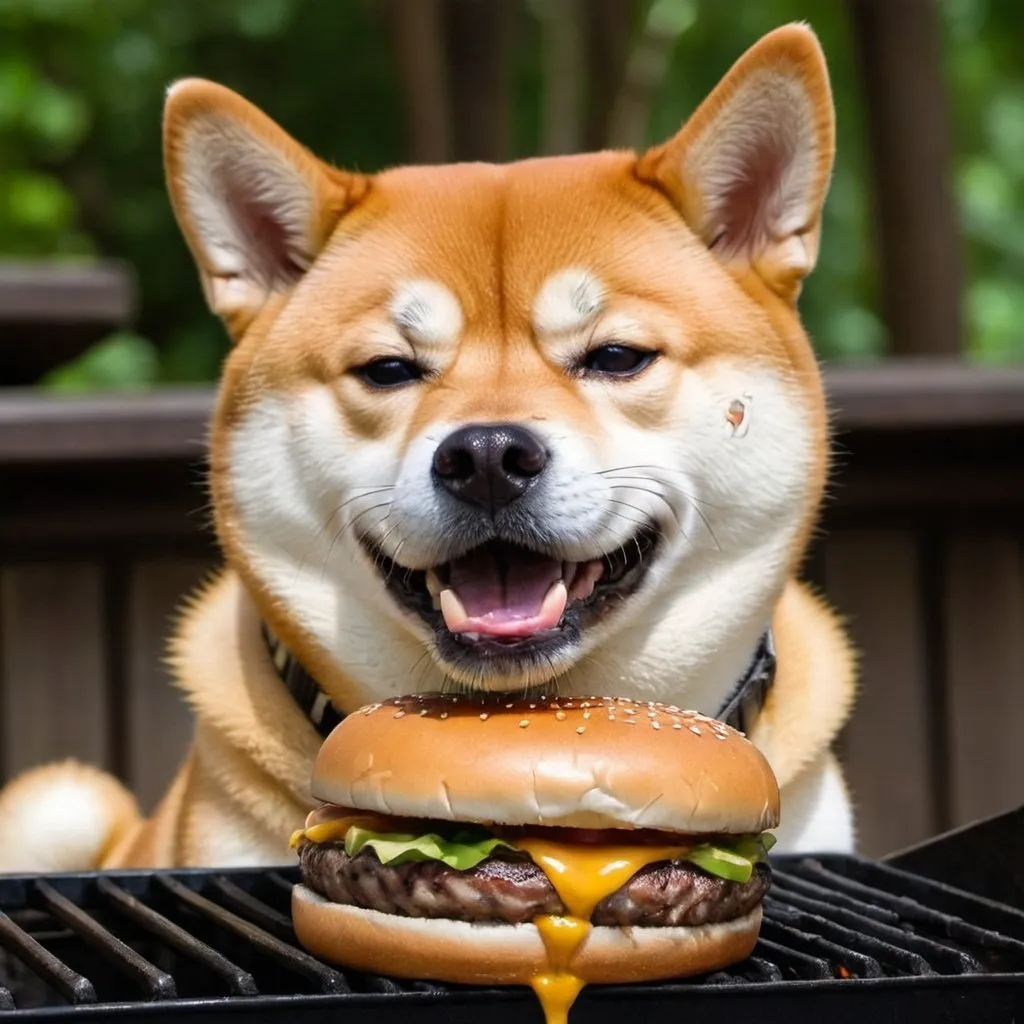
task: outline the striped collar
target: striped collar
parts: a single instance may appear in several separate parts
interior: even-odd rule
[[[338,710],[318,684],[267,625],[262,623],[262,635],[274,666],[296,703],[324,739],[346,716]]]

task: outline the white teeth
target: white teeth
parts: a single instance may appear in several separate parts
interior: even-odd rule
[[[432,599],[433,609],[438,610],[441,608],[440,597],[443,587],[439,578],[433,569],[427,569],[425,576],[425,581],[427,589]]]
[[[570,595],[571,600],[585,600],[592,594],[596,583],[604,573],[604,563],[598,559],[587,563],[582,563],[581,568],[573,584]]]
[[[567,588],[563,580],[556,580],[549,589],[542,604],[538,617],[544,621],[553,621],[557,624],[561,619],[566,607],[568,596]]]
[[[469,618],[464,606],[456,593],[453,589],[449,588],[441,591],[439,601],[441,610],[447,627],[450,632],[458,632],[463,629]]]

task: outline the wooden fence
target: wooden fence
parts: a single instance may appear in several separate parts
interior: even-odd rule
[[[1019,758],[1024,712],[1024,370],[992,370],[912,360],[862,370],[828,369],[827,381],[835,413],[837,459],[829,501],[807,572],[847,617],[862,654],[862,691],[855,716],[841,741],[857,805],[864,853],[881,855],[957,824],[1024,802],[1024,777]],[[206,388],[127,398],[60,399],[0,391],[0,781],[28,765],[73,754],[115,770],[150,807],[168,781],[189,738],[189,714],[168,682],[160,661],[171,615],[180,599],[218,559],[208,524],[203,471],[204,439],[212,395]]]

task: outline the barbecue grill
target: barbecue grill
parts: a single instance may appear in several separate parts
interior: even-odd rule
[[[487,989],[406,981],[336,969],[305,953],[295,940],[288,912],[297,868],[119,872],[0,877],[0,1020],[34,1022],[107,1020],[123,1024],[164,1019],[192,1021],[235,1020],[423,1024],[536,1021],[543,1019],[533,994],[526,988]],[[572,1024],[621,1020],[624,1012],[646,1020],[740,1018],[764,1024],[828,1020],[830,1024],[918,1020],[951,1022],[1014,1021],[1024,1016],[1024,911],[888,864],[849,857],[777,857],[760,940],[751,958],[724,971],[676,983],[587,987],[572,1010]]]

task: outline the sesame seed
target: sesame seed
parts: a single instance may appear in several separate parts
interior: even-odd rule
[[[702,735],[701,730],[696,726],[690,726],[689,729],[693,734],[698,736]]]
[[[404,710],[400,710],[395,713],[393,717],[396,719],[399,719],[405,716],[406,712]]]
[[[419,712],[419,716],[424,717],[422,716],[427,716],[429,713],[429,709],[421,709]]]
[[[530,705],[529,703],[529,707],[532,711],[532,709],[536,709],[537,705],[535,703],[531,703]]]
[[[584,720],[589,720],[591,716],[591,712],[589,710],[584,712],[582,716]]]
[[[557,711],[555,716],[557,720],[562,721],[566,720],[566,715],[564,711]]]
[[[651,721],[651,727],[656,730],[660,730],[661,726],[660,722],[656,721]]]
[[[482,721],[486,721],[489,717],[488,713],[484,712],[479,715],[480,720]]]
[[[584,701],[580,704],[582,708],[589,708],[591,705],[589,701]]]
[[[657,717],[657,712],[652,710],[647,712],[648,718],[653,719]]]
[[[716,733],[716,738],[720,740],[725,740],[728,738],[726,734],[722,733]]]
[[[585,731],[585,726],[580,726],[576,728],[576,733],[582,735]]]
[[[518,724],[520,728],[526,728],[529,724],[529,720],[525,719],[521,719]]]
[[[628,718],[623,720],[625,724],[634,725],[636,724],[636,720],[631,718]]]
[[[676,722],[674,723],[673,724],[673,729],[676,730],[681,730],[682,726],[680,722]]]
[[[447,719],[449,716],[449,712],[445,711],[442,711],[440,715],[441,720],[442,719]]]
[[[626,708],[625,713],[629,715],[634,715],[637,713],[635,709],[630,708]]]
[[[515,706],[514,705],[513,703],[507,703],[505,706],[506,709],[511,709]]]
[[[608,718],[609,721],[615,721],[616,719],[616,715],[612,713],[609,713]]]

